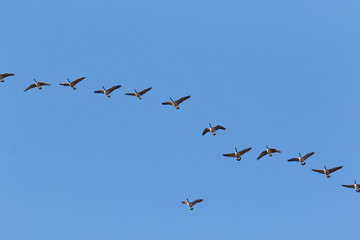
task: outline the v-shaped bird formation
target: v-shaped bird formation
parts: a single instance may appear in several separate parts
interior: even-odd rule
[[[226,157],[236,158],[237,162],[241,160],[243,155],[248,152],[252,149],[252,147],[246,148],[239,151],[235,146],[235,152],[222,154]],[[303,166],[306,164],[305,161],[306,160],[315,154],[315,152],[310,152],[303,156],[299,152],[299,157],[290,158],[286,161],[291,162],[299,162]],[[170,96],[170,101],[160,103],[163,105],[172,105],[176,110],[180,109],[179,105],[186,100],[190,98],[190,96],[186,96],[180,98],[174,101]],[[327,178],[330,178],[330,174],[343,168],[342,166],[335,167],[328,169],[324,165],[324,169],[312,169],[312,171],[326,175]],[[206,133],[210,133],[215,137],[217,130],[226,130],[226,128],[220,125],[216,125],[214,128],[209,122],[209,127],[205,128],[202,133],[203,137]],[[266,149],[260,153],[261,154],[257,157],[257,161],[267,155],[270,157],[272,157],[274,153],[280,153],[282,152],[275,148],[269,148],[266,144]],[[121,87],[121,85],[116,85],[106,89],[103,85],[102,89],[94,91],[94,93],[100,93],[106,95],[109,99],[111,93]],[[71,88],[76,91],[76,85],[81,81],[85,79],[85,77],[81,77],[71,81],[67,79],[68,82],[63,83],[59,83],[59,85],[72,87]],[[153,88],[151,87],[145,89],[138,92],[135,88],[134,92],[126,93],[124,94],[130,96],[134,96],[141,100],[143,95],[150,91]],[[41,90],[43,86],[52,86],[48,83],[44,82],[39,82],[34,79],[34,83],[30,84],[24,91],[25,92],[33,88],[37,88]],[[180,202],[188,206],[191,211],[194,205],[203,201],[203,199],[198,199],[192,202],[187,199],[186,201]],[[360,184],[357,184],[355,179],[354,184],[346,185],[342,185],[343,187],[355,189],[356,192],[360,192]],[[12,73],[4,73],[0,75],[0,82],[4,82],[4,78],[10,77],[16,75]]]

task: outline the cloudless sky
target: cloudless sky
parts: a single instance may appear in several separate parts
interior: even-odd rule
[[[0,72],[16,73],[0,84],[0,239],[8,240],[183,239],[358,239],[360,194],[341,186],[360,179],[359,139],[360,63],[360,1],[308,0],[243,1],[183,0],[75,1],[13,0],[1,2]],[[254,148],[239,161],[221,156],[235,149]],[[170,106],[162,106],[161,102],[182,97],[191,94],[190,99],[182,103],[179,111]],[[227,128],[214,136],[200,134],[209,123],[222,125]],[[278,148],[282,153],[256,161],[257,157],[266,146]],[[312,151],[316,152],[304,166],[286,160]],[[117,84],[123,85],[108,98],[92,91]],[[24,93],[24,89],[33,82],[33,78],[53,84],[40,90],[32,89]],[[330,177],[310,171],[326,167],[345,166]],[[79,83],[76,91],[57,84],[83,76],[87,78]],[[134,89],[140,90],[153,87],[141,100],[123,94]],[[204,198],[191,212],[181,201],[186,199]]]

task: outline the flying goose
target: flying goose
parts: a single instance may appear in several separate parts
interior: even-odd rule
[[[360,192],[360,184],[358,184],[357,185],[356,180],[354,180],[354,184],[348,185],[341,185],[348,188],[353,188],[357,191],[355,192]]]
[[[103,90],[97,90],[93,92],[95,93],[100,93],[104,94],[108,97],[110,97],[110,93],[115,90],[121,87],[121,85],[118,85],[114,86],[108,89],[105,89],[103,85]]]
[[[163,102],[162,105],[171,105],[175,107],[177,109],[179,109],[179,106],[178,105],[184,101],[190,98],[190,96],[187,96],[183,97],[175,101],[172,101],[174,100],[170,97],[171,102]]]
[[[28,90],[36,87],[41,90],[42,89],[42,85],[43,86],[49,85],[50,87],[50,84],[43,82],[37,82],[35,78],[34,81],[35,83],[29,85],[24,91],[25,92]]]
[[[134,96],[135,96],[141,100],[142,99],[141,96],[153,88],[151,87],[146,89],[145,89],[139,92],[136,91],[136,89],[134,89],[134,93],[125,93],[125,95]]]
[[[287,161],[291,162],[299,162],[302,164],[300,165],[305,165],[305,163],[306,165],[305,160],[314,154],[316,152],[312,152],[310,153],[309,153],[302,157],[300,153],[299,152],[299,157],[297,158],[292,158]]]
[[[240,151],[239,152],[235,146],[235,153],[231,153],[223,154],[223,156],[230,157],[236,157],[237,161],[240,161],[241,160],[241,156],[252,149],[251,147],[249,148],[244,149]]]
[[[191,209],[189,210],[193,210],[193,206],[198,203],[203,201],[203,199],[199,199],[192,202],[190,202],[187,198],[186,200],[188,201],[183,201],[180,203],[185,204]]]
[[[211,132],[214,137],[216,134],[215,132],[219,129],[223,130],[227,130],[223,127],[224,126],[218,125],[214,127],[213,128],[209,122],[209,126],[210,126],[209,128],[205,128],[202,134],[203,135],[204,135],[208,132]]]
[[[266,150],[265,150],[258,156],[257,160],[258,160],[264,156],[268,154],[269,154],[270,157],[272,157],[272,153],[277,153],[275,152],[281,153],[278,149],[274,148],[268,148],[267,144],[266,146]]]
[[[324,169],[312,169],[312,171],[313,171],[324,174],[328,177],[326,178],[330,178],[330,174],[342,168],[342,166],[336,167],[330,169],[326,169],[326,166],[324,166]]]
[[[2,73],[4,74],[0,74],[0,81],[3,82],[4,82],[4,78],[11,76],[14,76],[16,74],[8,73]]]
[[[58,85],[66,86],[70,86],[73,90],[77,90],[76,89],[75,85],[84,79],[85,79],[85,77],[81,77],[81,78],[76,79],[73,81],[69,81],[71,80],[67,79],[68,81],[68,83],[61,83]]]

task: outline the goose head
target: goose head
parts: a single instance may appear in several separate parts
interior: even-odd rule
[[[302,157],[300,152],[299,155],[300,159]]]
[[[235,152],[238,152],[236,146],[235,148]]]
[[[186,199],[188,203],[190,203],[188,199],[189,198]]]
[[[269,149],[269,148],[266,144],[266,148]]]
[[[35,78],[33,79],[35,83],[37,82]]]
[[[134,91],[136,93],[138,93],[135,88]]]
[[[107,90],[103,87],[105,86],[102,86],[103,90]]]
[[[211,123],[209,123],[210,128],[212,128]]]
[[[171,102],[174,102],[172,98],[170,97]]]
[[[70,81],[68,77],[67,81],[70,83]]]

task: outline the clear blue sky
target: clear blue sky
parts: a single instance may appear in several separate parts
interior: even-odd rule
[[[182,1],[139,0],[119,1],[1,1],[0,72],[13,72],[17,75],[0,84],[0,163],[0,240],[61,240],[216,239],[358,239],[360,194],[351,189],[342,188],[340,184],[351,184],[355,178],[360,182],[359,140],[360,62],[360,4],[359,0],[241,1],[186,0]],[[240,162],[221,156],[235,148],[253,147]],[[228,128],[214,137],[200,135],[209,122]],[[177,98],[192,95],[178,110],[160,104],[170,97]],[[312,151],[316,152],[305,167],[285,160]],[[123,85],[108,98],[92,93],[103,86],[108,87],[116,84]],[[314,172],[310,168],[321,168],[326,167],[345,166],[329,178]],[[266,145],[278,148],[283,153],[255,161]],[[123,93],[141,88],[154,87],[141,101]],[[22,92],[34,79],[52,84],[41,91],[34,89]],[[192,212],[179,202],[185,199],[205,198]],[[57,83],[86,76],[75,91]]]

